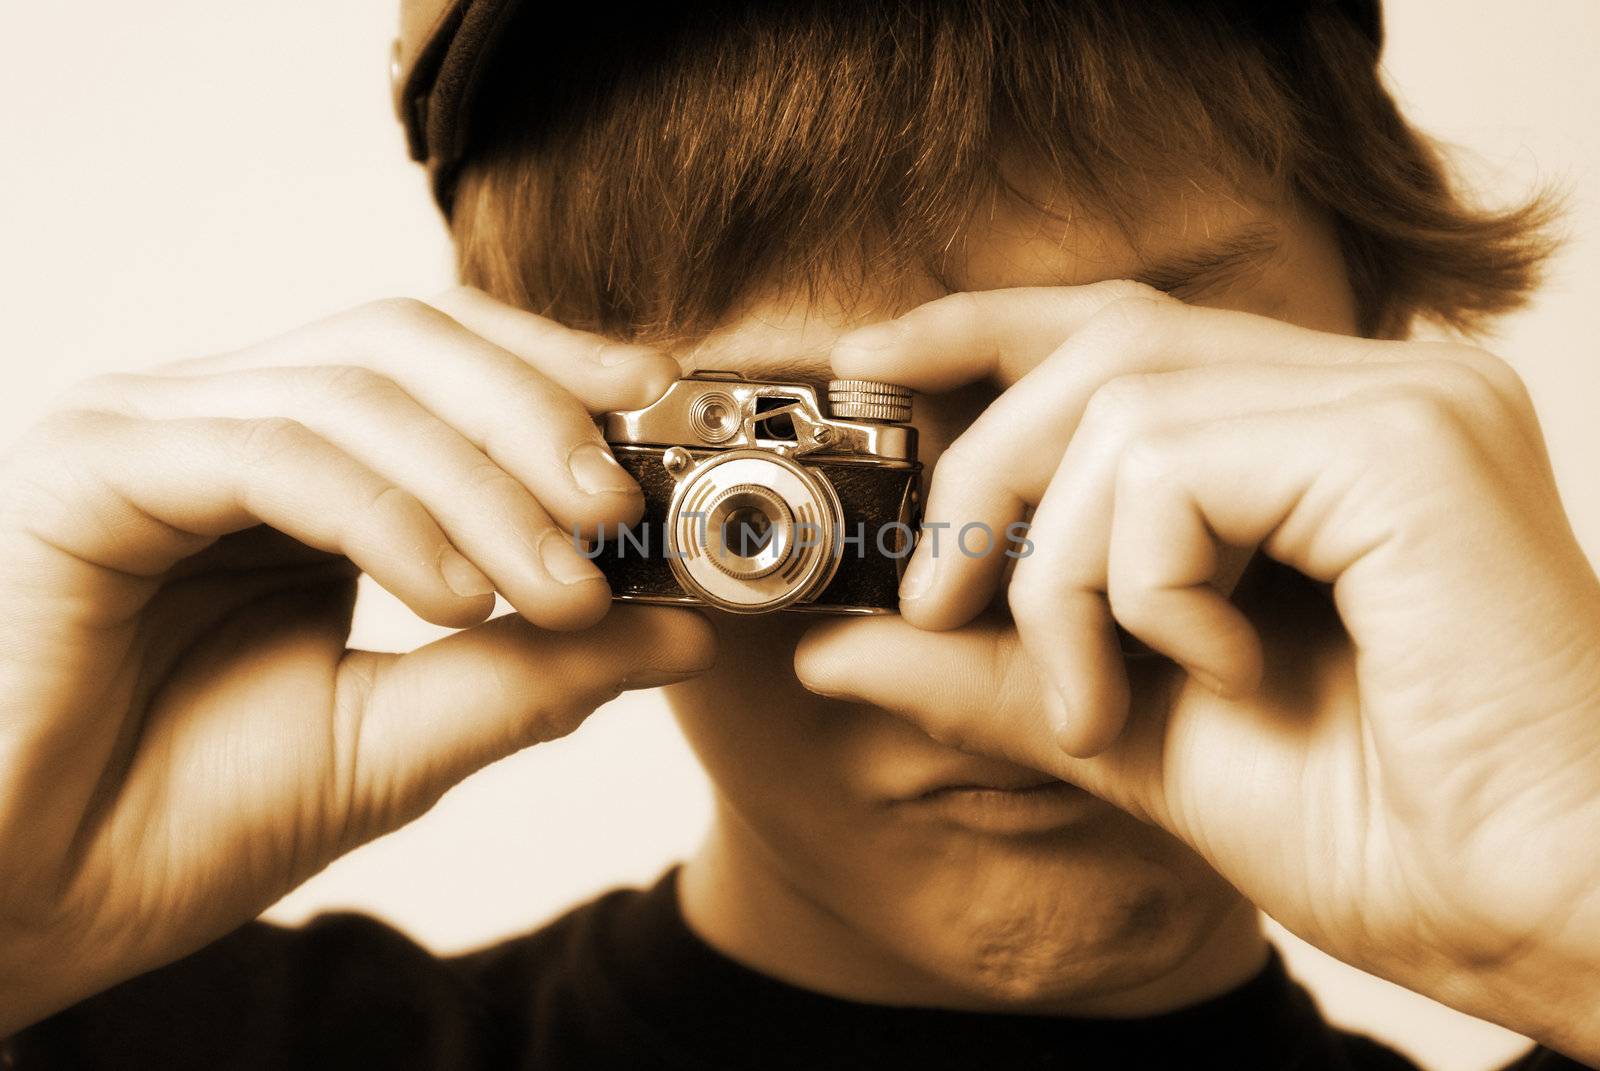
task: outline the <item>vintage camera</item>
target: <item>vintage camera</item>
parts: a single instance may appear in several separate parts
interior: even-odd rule
[[[590,550],[619,600],[715,606],[728,612],[754,614],[786,609],[849,614],[884,613],[896,609],[899,580],[914,544],[918,515],[920,466],[908,388],[870,381],[836,380],[828,384],[829,415],[824,415],[814,388],[805,384],[748,380],[736,373],[702,371],[678,381],[649,408],[605,415],[603,430],[619,463],[639,482],[647,505],[639,525],[604,531]]]

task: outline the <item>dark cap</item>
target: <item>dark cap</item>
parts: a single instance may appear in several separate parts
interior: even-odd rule
[[[401,0],[400,33],[393,45],[390,75],[397,113],[405,129],[410,156],[428,166],[438,204],[448,216],[455,170],[467,152],[471,105],[489,67],[494,46],[526,0]],[[1382,44],[1381,0],[1217,0],[1265,26],[1312,7],[1334,7],[1353,21],[1378,50]]]

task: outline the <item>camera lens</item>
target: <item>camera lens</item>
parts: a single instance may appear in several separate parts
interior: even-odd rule
[[[723,545],[735,555],[746,558],[753,557],[769,544],[773,525],[764,513],[753,507],[743,507],[729,514],[723,525]]]
[[[793,518],[788,507],[778,495],[764,487],[745,484],[732,487],[718,495],[710,505],[704,537],[705,551],[715,566],[723,572],[738,579],[751,580],[766,576],[784,564],[791,550]]]
[[[825,477],[778,453],[755,449],[730,451],[702,461],[680,479],[667,513],[668,558],[676,578],[687,593],[730,612],[764,613],[815,597],[835,574],[840,558],[834,551],[843,516],[836,493]]]

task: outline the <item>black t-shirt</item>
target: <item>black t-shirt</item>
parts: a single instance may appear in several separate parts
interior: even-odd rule
[[[711,949],[683,924],[673,871],[651,889],[612,891],[528,935],[464,956],[438,958],[376,920],[353,914],[326,915],[299,929],[252,923],[186,959],[116,987],[30,1028],[12,1040],[14,1068],[133,1069],[423,1068],[456,1071],[497,1068],[609,1071],[613,1069],[871,1069],[877,1071],[992,1068],[1031,1069],[1293,1068],[1297,1071],[1408,1071],[1416,1065],[1371,1040],[1332,1029],[1275,954],[1262,973],[1233,992],[1181,1011],[1138,1020],[1099,1020],[886,1007],[832,998],[789,985],[748,969]],[[1535,1052],[1512,1066],[1518,1071],[1565,1071],[1581,1066],[1549,1052]]]

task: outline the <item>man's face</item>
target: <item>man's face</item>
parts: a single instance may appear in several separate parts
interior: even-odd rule
[[[715,614],[722,646],[715,670],[669,692],[674,711],[718,790],[718,821],[704,852],[689,864],[682,887],[689,923],[727,951],[789,981],[861,999],[940,1006],[1137,1014],[1181,999],[1193,982],[1182,971],[1224,972],[1260,963],[1254,912],[1194,854],[1168,835],[1074,789],[1032,788],[1047,779],[1036,771],[944,746],[888,711],[830,700],[804,691],[792,670],[795,646],[815,617],[787,613],[754,618]],[[1190,301],[1255,312],[1322,330],[1354,333],[1355,309],[1335,241],[1328,226],[1282,202],[1191,193],[1166,199],[1130,242],[1116,227],[1046,221],[1022,208],[987,210],[968,231],[960,289],[1073,285],[1111,278],[1146,278]],[[809,303],[780,293],[766,297],[681,356],[688,367],[737,370],[751,376],[827,378],[832,340],[852,327],[894,315],[943,293],[931,283],[898,283],[892,293],[856,292],[848,302]],[[916,399],[922,458],[928,469],[997,393],[980,384],[953,394]]]

